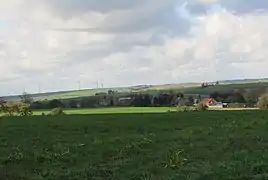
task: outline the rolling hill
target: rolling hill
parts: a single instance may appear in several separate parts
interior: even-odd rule
[[[204,89],[203,90],[200,88],[201,82],[183,83],[166,84],[158,85],[139,85],[128,87],[105,88],[94,89],[72,90],[67,91],[49,92],[37,94],[30,95],[36,100],[66,99],[75,98],[95,95],[96,93],[107,92],[111,90],[119,92],[141,92],[156,93],[160,91],[167,90],[179,90],[184,93],[191,94],[207,94],[212,91],[215,91],[221,89],[239,88],[240,87],[251,86],[249,87],[259,86],[260,83],[265,86],[268,85],[268,77],[263,79],[241,79],[227,80],[219,81],[220,86],[216,88]],[[11,96],[4,96],[0,98],[0,99],[10,101],[16,101],[20,100],[19,95],[15,95]]]

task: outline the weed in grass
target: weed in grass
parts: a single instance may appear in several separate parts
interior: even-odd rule
[[[187,161],[187,159],[183,157],[183,150],[178,150],[176,151],[171,151],[168,153],[167,162],[164,166],[166,168],[181,168]]]

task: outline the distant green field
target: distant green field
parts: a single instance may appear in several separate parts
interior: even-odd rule
[[[125,114],[142,113],[160,113],[167,112],[168,110],[172,111],[176,111],[178,109],[175,107],[119,107],[117,108],[100,108],[82,109],[68,109],[64,110],[65,113],[70,115],[73,114]],[[51,111],[49,110],[36,110],[38,111],[34,111],[35,116],[36,115],[39,115],[43,113],[47,113]]]
[[[136,114],[153,113],[157,113],[172,112],[176,112],[183,109],[175,107],[118,107],[116,108],[102,108],[74,109],[65,109],[64,112],[68,115],[81,115],[100,114]],[[208,110],[219,111],[238,111],[257,110],[258,108],[213,108],[215,109],[211,108]],[[35,112],[34,110],[34,115],[40,115],[43,113],[47,114],[52,110],[36,110]]]
[[[96,93],[105,92],[107,93],[110,89],[108,88],[105,88],[101,89],[90,89],[68,92],[58,93],[56,92],[52,94],[45,96],[38,96],[37,94],[36,98],[38,99],[38,98],[50,100],[53,99],[68,99],[82,97],[88,96],[92,96],[96,94]],[[128,88],[112,88],[112,90],[120,92],[130,92],[130,89]]]
[[[87,115],[53,116],[9,117],[0,118],[0,179],[7,180],[35,180],[39,179],[54,180],[68,179],[73,180],[89,179],[94,180],[173,180],[181,179],[194,180],[210,179],[225,180],[249,180],[267,179],[268,161],[268,130],[268,113],[264,111],[252,111],[215,111],[184,113],[142,113]]]

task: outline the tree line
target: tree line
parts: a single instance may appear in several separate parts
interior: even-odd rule
[[[184,105],[188,105],[190,106],[199,102],[202,100],[201,95],[197,94],[194,96],[192,95],[188,96],[182,93],[178,92],[171,92],[164,92],[153,95],[146,93],[134,93],[122,94],[113,92],[105,93],[99,93],[93,96],[84,97],[72,99],[64,99],[62,100],[58,99],[38,101],[33,101],[26,93],[21,97],[23,100],[22,102],[30,104],[32,109],[51,109],[59,107],[68,108],[92,108],[104,106],[138,106],[142,107],[147,106],[173,106],[179,103],[175,100],[181,99],[184,100]],[[216,91],[209,94],[209,97],[213,98],[219,102],[232,103],[242,103],[248,106],[252,106],[256,105],[260,97],[263,93],[263,91],[259,89],[235,89],[230,91]],[[132,99],[127,102],[119,103],[119,99],[124,97],[129,97]]]
[[[237,90],[233,90],[228,92],[218,92],[216,91],[212,93],[210,93],[210,97],[220,102],[231,103],[243,103],[249,106],[251,106],[256,105],[259,99],[259,97],[266,93],[264,91],[260,89],[246,89],[248,90],[239,89]]]
[[[38,101],[33,101],[30,103],[32,109],[51,109],[59,107],[66,108],[94,108],[104,106],[108,107],[117,106],[134,106],[138,107],[155,106],[170,106],[175,104],[173,103],[172,105],[172,100],[177,98],[179,97],[184,98],[184,95],[181,93],[161,93],[157,95],[151,95],[147,93],[139,93],[121,94],[123,95],[115,94],[102,94],[98,93],[97,95],[85,97],[70,99],[61,99],[63,100],[58,99]],[[126,98],[127,100],[123,101],[125,100],[120,101],[121,98]],[[191,100],[194,98],[188,98]]]

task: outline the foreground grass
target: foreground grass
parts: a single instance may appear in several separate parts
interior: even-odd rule
[[[221,180],[268,179],[268,113],[264,111],[208,111],[202,113],[196,112],[178,113],[132,114],[74,115],[57,117],[41,116],[4,118],[0,119],[0,179],[19,180],[23,179],[32,180],[49,180],[62,179],[79,180],[83,179],[104,180],[124,180],[128,179],[139,180],[159,180],[196,179],[201,180],[214,179]]]

